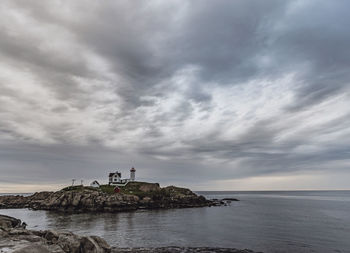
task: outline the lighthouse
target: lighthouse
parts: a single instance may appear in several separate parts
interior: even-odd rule
[[[130,170],[130,181],[135,181],[135,173],[136,171],[134,167],[133,166]]]

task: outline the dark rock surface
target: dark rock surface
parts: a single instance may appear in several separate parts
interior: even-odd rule
[[[224,198],[221,200],[226,201],[240,201],[238,199],[234,198]]]
[[[128,211],[140,209],[184,208],[193,207],[216,206],[224,203],[208,200],[202,196],[197,195],[188,189],[171,186],[163,188],[155,189],[140,187],[140,194],[132,193],[107,193],[100,190],[92,189],[85,187],[75,190],[63,190],[55,192],[39,192],[27,197],[19,196],[0,196],[0,208],[28,208],[36,210],[50,210],[68,212],[111,212]]]
[[[4,215],[0,215],[0,228],[3,228],[1,229],[6,230],[14,228],[25,228],[25,224],[22,223],[20,219],[18,219],[8,216]]]
[[[50,230],[40,231],[34,231],[25,229],[23,224],[20,220],[8,216],[0,215],[0,252],[27,253],[46,253],[51,252],[60,253],[64,253],[68,252],[73,253],[107,253],[111,252],[111,247],[101,238],[94,236],[79,236],[69,232],[59,232]]]

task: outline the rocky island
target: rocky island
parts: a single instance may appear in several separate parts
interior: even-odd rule
[[[39,231],[31,230],[27,230],[21,220],[11,217],[3,215],[0,215],[0,252],[13,253],[134,253],[149,253],[153,252],[160,253],[189,253],[202,252],[208,253],[212,252],[229,253],[253,253],[253,251],[247,250],[240,250],[228,248],[188,247],[172,247],[150,248],[120,248],[110,247],[102,238],[95,236],[81,236],[68,232],[62,232],[50,230]]]
[[[158,183],[135,182],[129,182],[125,187],[118,189],[119,192],[115,192],[115,187],[108,185],[103,185],[98,188],[91,187],[77,186],[67,187],[59,191],[53,192],[39,192],[29,196],[0,196],[0,208],[29,208],[35,210],[49,210],[67,212],[112,212],[129,211],[141,209],[155,209],[178,208],[201,207],[226,204],[224,201],[216,200],[208,200],[204,197],[196,194],[189,189],[172,186],[161,188]]]
[[[158,183],[134,182],[130,182],[125,186],[116,190],[115,186],[107,185],[102,185],[97,188],[80,186],[71,186],[55,192],[38,192],[28,196],[16,195],[0,196],[0,209],[17,208],[27,208],[35,210],[42,210],[57,211],[67,213],[96,212],[112,212],[131,211],[141,209],[156,209],[202,207],[220,205],[226,204],[224,200],[208,200],[204,197],[196,194],[189,189],[171,186],[161,188]],[[177,246],[154,248],[118,248],[112,247],[102,238],[95,236],[81,236],[68,232],[48,230],[39,231],[26,229],[26,224],[18,219],[0,214],[0,253],[67,253],[129,253],[133,252],[138,253],[163,253],[167,252],[172,253],[216,252],[239,253],[253,253],[249,250],[240,250],[228,248],[186,247],[175,247]],[[227,201],[233,201],[237,199],[225,200]]]

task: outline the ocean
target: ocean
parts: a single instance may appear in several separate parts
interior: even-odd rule
[[[21,219],[27,223],[29,229],[50,229],[67,230],[83,235],[97,235],[102,237],[113,246],[122,247],[195,246],[230,247],[266,252],[350,252],[350,191],[302,191],[224,192],[197,192],[209,198],[223,198],[234,197],[242,201],[229,203],[229,206],[164,210],[145,210],[132,212],[116,213],[64,214],[45,211],[34,211],[23,209],[6,209],[0,210],[0,214],[10,215]]]

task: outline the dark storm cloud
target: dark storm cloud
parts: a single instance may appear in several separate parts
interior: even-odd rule
[[[85,172],[87,178],[94,178],[103,173],[95,168],[112,168],[114,163],[126,167],[134,161],[149,174],[155,173],[159,179],[166,181],[169,176],[177,182],[195,181],[199,174],[201,181],[240,178],[274,174],[316,171],[345,170],[350,147],[346,141],[350,134],[349,74],[350,52],[348,48],[350,41],[348,9],[350,4],[346,1],[327,2],[315,1],[144,1],[120,1],[108,3],[78,1],[72,2],[18,1],[2,1],[0,29],[0,54],[2,58],[0,80],[0,150],[2,181],[34,182],[40,173],[42,180],[49,180],[51,175],[63,180]],[[222,168],[221,173],[212,174],[216,167]]]

